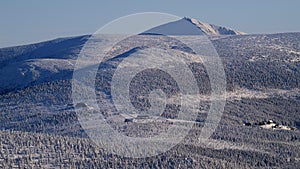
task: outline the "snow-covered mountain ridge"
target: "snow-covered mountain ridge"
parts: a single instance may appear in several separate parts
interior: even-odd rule
[[[178,36],[185,35],[203,35],[211,36],[232,35],[242,35],[246,34],[246,33],[239,31],[234,30],[226,27],[220,26],[215,25],[202,22],[196,19],[185,17],[181,19],[176,21],[167,23],[150,29],[142,33],[142,34],[161,35],[174,35]]]
[[[246,33],[239,31],[234,30],[226,27],[220,26],[215,25],[202,22],[201,22],[198,20],[193,18],[189,18],[185,17],[184,19],[190,22],[199,28],[203,32],[207,35],[245,35]]]

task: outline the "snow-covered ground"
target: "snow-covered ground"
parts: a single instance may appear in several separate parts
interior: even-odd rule
[[[170,48],[187,62],[194,72],[194,76],[198,79],[199,87],[205,91],[198,96],[190,95],[186,97],[190,105],[199,104],[196,110],[198,116],[196,121],[154,116],[139,116],[135,114],[118,114],[114,111],[110,96],[108,83],[103,83],[104,89],[98,91],[99,101],[98,105],[91,105],[91,101],[83,100],[79,103],[72,103],[72,85],[71,81],[73,68],[81,48],[89,36],[66,38],[25,46],[0,49],[0,125],[1,129],[0,164],[5,162],[4,157],[14,162],[21,161],[27,158],[26,152],[33,151],[39,152],[43,157],[38,157],[37,153],[32,153],[32,162],[39,163],[38,159],[49,160],[45,155],[50,154],[54,164],[59,163],[60,160],[76,160],[76,157],[95,160],[101,159],[100,164],[110,158],[114,158],[120,161],[124,160],[112,155],[95,153],[99,148],[90,149],[93,144],[83,140],[82,128],[79,123],[74,107],[86,112],[94,112],[94,106],[99,106],[106,120],[117,126],[123,134],[133,133],[137,134],[144,133],[136,129],[136,124],[142,125],[157,122],[163,125],[189,123],[195,125],[190,134],[183,142],[178,145],[179,151],[175,148],[159,157],[155,162],[161,162],[165,157],[183,159],[190,155],[194,158],[201,156],[208,158],[211,165],[212,159],[218,161],[263,166],[265,162],[267,166],[280,168],[291,161],[291,166],[298,166],[292,162],[299,160],[299,132],[290,131],[288,126],[295,125],[299,129],[299,61],[299,33],[291,34],[269,35],[246,35],[211,37],[214,44],[224,64],[228,85],[226,97],[227,103],[221,120],[216,130],[205,145],[199,143],[197,139],[210,106],[209,81],[206,77],[202,59],[183,46],[178,45],[179,43],[157,36],[158,40],[147,36],[143,36],[145,42],[164,48]],[[128,57],[141,49],[136,47],[141,44],[129,40],[122,48],[114,47],[110,52],[111,56],[103,67],[104,80],[108,80],[113,68],[120,62],[122,57]],[[247,127],[240,124],[244,121],[252,121],[264,119],[273,119],[277,121],[279,130],[264,130],[257,127]],[[197,25],[207,32],[220,35],[219,28],[193,20],[193,24]],[[261,127],[270,128],[275,124],[266,124]],[[168,101],[177,100],[175,94]],[[81,160],[80,162],[92,163],[95,161],[87,161]],[[155,129],[147,125],[145,129]],[[163,128],[159,124],[157,128]],[[19,155],[24,151],[24,155]]]

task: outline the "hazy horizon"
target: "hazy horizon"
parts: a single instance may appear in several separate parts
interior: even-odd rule
[[[0,48],[34,43],[53,39],[63,37],[91,34],[107,23],[113,20],[126,15],[143,12],[159,12],[168,13],[182,17],[188,17],[195,18],[203,22],[223,26],[251,34],[277,33],[292,32],[300,32],[300,22],[295,22],[300,13],[298,9],[300,1],[285,1],[275,0],[241,2],[237,0],[215,2],[205,1],[194,1],[185,2],[181,1],[161,2],[156,0],[152,1],[145,1],[141,2],[136,0],[131,3],[120,1],[111,1],[107,2],[93,1],[84,2],[82,1],[62,2],[57,0],[53,1],[43,1],[31,0],[29,1],[19,1],[18,3],[11,1],[1,2],[0,9],[1,26],[0,35],[2,39],[0,43]]]

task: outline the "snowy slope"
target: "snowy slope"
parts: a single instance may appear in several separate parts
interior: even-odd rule
[[[20,89],[28,86],[55,80],[70,79],[75,61],[70,60],[66,59],[34,59],[30,60],[12,63],[0,68],[0,93],[2,93],[16,89]]]
[[[228,35],[244,35],[245,33],[228,28],[224,27],[201,22],[195,19],[185,17],[185,18],[172,22],[164,24],[148,30],[141,34],[149,34],[170,35],[205,35],[209,36]]]
[[[12,47],[0,49],[0,94],[38,84],[51,81],[71,78],[74,65],[81,48],[90,36],[86,35],[87,36],[81,36],[66,38],[60,38],[53,40],[34,44]],[[212,35],[239,35],[243,33],[223,27],[202,23],[194,19],[184,18],[177,21],[168,23],[151,29],[143,34],[153,34],[176,35],[197,35],[201,34]]]
[[[89,36],[87,35],[85,36],[80,36],[64,38],[60,38],[52,40],[34,44],[4,48],[0,49],[0,67],[4,66],[6,64],[14,62],[23,61],[31,59],[41,59],[45,58],[64,59],[76,59],[77,57],[78,52],[80,52],[80,46],[81,46],[88,40]]]
[[[224,27],[211,24],[201,22],[193,18],[183,18],[186,20],[190,22],[196,26],[200,29],[207,35],[243,35],[247,33],[236,31],[232,29]]]
[[[0,93],[5,93],[16,89],[20,89],[28,86],[50,81],[64,79],[70,79],[72,75],[73,67],[77,58],[78,53],[80,52],[81,48],[87,40],[89,36],[77,36],[79,37],[61,38],[57,39],[40,43],[21,46],[0,49]]]

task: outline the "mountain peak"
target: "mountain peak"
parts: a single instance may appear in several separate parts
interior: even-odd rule
[[[196,19],[192,18],[185,17],[176,21],[167,23],[153,28],[146,31],[140,34],[164,35],[205,35],[209,36],[226,35],[241,35],[245,34],[245,33],[228,28],[211,24],[201,22]]]
[[[199,21],[199,20],[192,18],[184,17],[183,19],[188,21],[196,26],[200,29],[203,30],[201,31],[207,35],[243,35],[247,33],[245,33],[240,31],[236,31],[232,29],[221,26],[219,26],[202,22]]]

